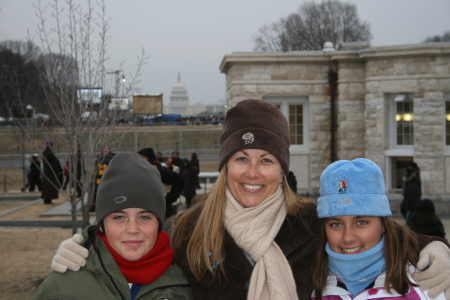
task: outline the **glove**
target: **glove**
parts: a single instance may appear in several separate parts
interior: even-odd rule
[[[417,269],[421,272],[416,272],[412,274],[413,279],[418,283],[419,287],[422,291],[428,290],[428,294],[430,298],[435,298],[444,291],[446,299],[450,299],[450,250],[443,242],[434,241],[427,245],[420,253]]]
[[[79,244],[83,243],[83,238],[81,234],[73,234],[75,235],[71,238],[63,241],[60,245],[55,255],[52,260],[51,265],[52,270],[60,273],[64,273],[68,269],[75,271],[79,270],[81,266],[85,266],[86,262],[85,258],[87,258],[88,254],[88,250]]]

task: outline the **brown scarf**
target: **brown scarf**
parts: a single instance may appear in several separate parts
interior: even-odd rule
[[[233,238],[238,246],[244,250],[256,263],[252,272],[248,294],[247,298],[251,300],[290,299],[298,299],[295,281],[289,263],[281,250],[274,240],[286,216],[286,202],[281,185],[274,194],[266,199],[256,207],[245,208],[238,202],[235,199],[227,187],[226,193],[227,199],[225,214],[225,227],[228,232]]]

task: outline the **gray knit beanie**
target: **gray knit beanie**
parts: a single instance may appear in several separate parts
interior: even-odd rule
[[[288,124],[286,119],[278,107],[265,101],[260,100],[248,99],[240,102],[228,111],[224,121],[223,132],[220,139],[221,144],[219,162],[219,172],[233,154],[244,149],[257,149],[266,150],[277,158],[287,176],[289,170],[290,152],[289,154],[290,138]]]
[[[96,205],[96,222],[98,224],[109,214],[122,209],[131,208],[143,208],[155,214],[159,221],[159,230],[161,230],[164,223],[165,212],[166,208],[164,193],[159,171],[142,158],[140,154],[136,153],[123,152],[115,155],[109,164],[98,187]]]

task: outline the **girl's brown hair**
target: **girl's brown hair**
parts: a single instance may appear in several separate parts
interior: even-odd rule
[[[417,286],[408,277],[408,263],[411,263],[415,268],[417,265],[419,244],[416,235],[408,228],[399,224],[388,217],[380,217],[385,230],[384,256],[386,263],[386,275],[384,284],[384,288],[391,294],[390,287],[400,294],[405,295],[408,291],[410,286]],[[326,282],[328,274],[328,256],[325,250],[325,246],[327,241],[325,230],[325,223],[324,223],[319,239],[318,249],[316,253],[316,260],[315,267],[313,271],[313,280],[315,291],[316,299],[321,300],[324,288],[326,287]]]
[[[174,256],[180,266],[187,268],[192,272],[194,279],[198,281],[202,280],[206,273],[210,273],[212,281],[227,278],[222,263],[216,264],[224,259],[226,255],[224,247],[225,231],[223,219],[226,201],[227,175],[227,166],[225,165],[220,172],[218,177],[211,191],[205,197],[189,210],[182,214],[177,218],[176,223],[171,235],[172,247],[176,253],[180,253],[185,250],[187,262]],[[290,215],[296,215],[300,209],[311,201],[303,198],[292,192],[287,183],[286,177],[284,174],[283,183],[283,188],[286,201],[287,213]]]

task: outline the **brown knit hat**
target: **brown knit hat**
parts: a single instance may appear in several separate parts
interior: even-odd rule
[[[248,99],[240,102],[228,111],[224,121],[223,132],[220,139],[221,146],[220,150],[219,167],[219,172],[227,162],[229,158],[237,152],[244,149],[257,149],[266,150],[277,158],[286,174],[289,172],[289,163],[290,155],[289,150],[290,142],[290,138],[287,120],[278,108],[274,105],[260,100]]]

